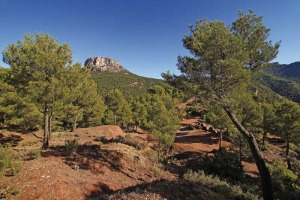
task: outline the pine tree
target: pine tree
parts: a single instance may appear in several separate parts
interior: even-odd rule
[[[146,123],[143,125],[148,128],[153,135],[157,142],[157,151],[159,160],[163,156],[169,151],[173,144],[175,140],[175,134],[179,124],[180,123],[179,118],[179,113],[176,107],[177,101],[176,99],[172,98],[172,96],[166,93],[165,89],[159,86],[155,86],[154,88],[150,89],[148,93],[143,96],[143,102],[147,110],[147,116]]]
[[[111,124],[115,124],[115,116],[113,111],[109,110],[108,109],[105,113],[104,120],[104,124],[111,125]]]
[[[267,133],[270,132],[274,131],[275,119],[275,113],[274,106],[270,104],[266,103],[263,103],[262,107],[263,113],[263,120],[262,124],[263,134],[263,145],[265,145],[266,137],[267,139]]]
[[[69,116],[65,120],[69,121],[72,125],[71,131],[74,132],[77,126],[77,123],[84,127],[91,126],[101,125],[104,114],[106,107],[102,98],[97,92],[96,88],[97,88],[96,84],[91,77],[90,71],[86,68],[82,68],[80,64],[76,64],[68,69],[65,80],[66,81],[65,85],[67,86],[67,92],[65,92],[65,101],[68,107],[64,112]]]
[[[286,100],[277,106],[275,112],[276,115],[275,132],[277,134],[286,141],[286,152],[285,154],[287,162],[288,167],[291,171],[291,163],[289,158],[290,148],[290,143],[294,143],[299,144],[300,140],[299,134],[300,130],[300,107],[298,104],[288,100]]]
[[[17,106],[20,100],[20,98],[18,97],[16,92],[14,88],[13,87],[2,80],[0,78],[0,125],[2,125],[12,123],[11,121],[15,118],[15,115],[18,107]]]
[[[11,83],[16,90],[19,96],[31,98],[31,101],[35,103],[42,111],[44,120],[43,125],[44,129],[43,148],[48,148],[49,144],[49,109],[50,105],[53,101],[53,98],[57,87],[62,86],[59,82],[60,77],[66,67],[70,65],[72,61],[72,53],[70,47],[66,44],[61,45],[57,43],[57,41],[47,34],[39,33],[35,35],[26,34],[23,41],[18,41],[17,44],[11,44],[7,46],[6,50],[4,50],[3,55],[5,63],[9,64],[11,68]]]
[[[144,100],[143,101],[142,96],[134,101],[133,100],[131,107],[132,107],[133,121],[136,123],[134,124],[142,125],[142,126],[146,124],[147,119],[147,115],[148,115]]]
[[[237,112],[234,107],[237,97],[241,94],[249,92],[252,75],[259,69],[267,65],[278,54],[279,42],[274,45],[269,41],[267,41],[270,30],[265,27],[262,23],[262,18],[257,16],[251,11],[247,14],[240,12],[239,17],[228,29],[222,21],[214,21],[210,22],[205,19],[196,22],[196,26],[190,26],[191,34],[184,37],[183,41],[184,45],[191,53],[192,57],[185,56],[178,58],[178,67],[183,75],[178,79],[184,79],[196,85],[204,91],[207,95],[207,99],[220,105],[224,110],[235,126],[247,141],[257,166],[260,173],[264,199],[273,199],[273,193],[270,173],[267,167],[264,159],[260,152],[254,135],[250,132],[242,125],[237,116]],[[172,77],[165,75],[165,79],[175,82]]]
[[[132,121],[132,114],[131,110],[130,105],[126,100],[122,92],[117,89],[110,91],[105,98],[105,104],[107,105],[108,109],[112,111],[114,114],[116,119],[116,123],[119,124],[123,123],[124,124],[131,123]]]

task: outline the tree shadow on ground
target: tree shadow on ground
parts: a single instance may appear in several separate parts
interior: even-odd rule
[[[286,142],[279,137],[273,137],[271,138],[267,138],[267,141],[272,144],[274,145],[279,144],[283,144]]]
[[[169,157],[168,160],[171,162],[169,162],[165,165],[165,169],[171,173],[173,174],[177,174],[180,178],[181,177],[189,170],[189,166],[188,168],[187,163],[193,162],[193,160],[195,160],[203,156],[205,154],[198,152],[188,151],[190,152],[187,152],[179,153]]]
[[[191,126],[187,126],[179,129],[181,130],[179,131],[189,131],[194,130],[196,129]]]
[[[13,147],[17,146],[19,142],[23,140],[21,137],[21,136],[13,134],[8,135],[10,136],[4,136],[1,132],[0,135],[0,144],[9,144],[13,146]]]
[[[169,158],[172,158],[177,160],[192,159],[197,158],[203,156],[203,153],[191,151],[189,151],[185,152],[176,154]]]
[[[45,157],[55,156],[56,157],[64,157],[64,163],[75,169],[77,168],[85,170],[90,170],[95,173],[103,173],[104,166],[110,169],[122,172],[122,168],[121,159],[124,155],[121,153],[115,150],[101,149],[99,145],[79,145],[76,151],[72,152],[68,151],[65,146],[61,146],[51,147],[47,150],[42,152],[42,156]]]
[[[9,125],[11,126],[0,127],[0,130],[4,130],[6,131],[19,133],[26,134],[30,133],[37,130],[38,129],[29,129],[27,130],[21,127],[14,125]]]
[[[109,186],[101,182],[97,183],[99,184],[93,184],[93,188],[97,188],[93,190],[88,194],[87,194],[85,199],[99,199],[98,197],[105,194],[110,194],[114,192],[109,188]]]
[[[165,180],[161,180],[159,181],[154,181],[149,183],[145,183],[123,189],[115,191],[108,191],[101,194],[97,193],[97,191],[93,192],[86,197],[86,199],[98,199],[102,200],[109,199],[115,200],[128,199],[165,199],[180,200],[184,199],[188,200],[211,199],[219,199],[216,193],[208,189],[203,187],[199,184],[191,182],[184,180],[171,181]]]
[[[187,144],[194,143],[210,144],[215,144],[219,143],[219,139],[215,139],[211,137],[215,136],[211,133],[208,133],[204,135],[188,135],[180,136],[175,138],[175,143],[183,143]]]
[[[186,136],[187,135],[191,133],[189,131],[185,131],[183,132],[178,132],[176,133],[176,137]]]

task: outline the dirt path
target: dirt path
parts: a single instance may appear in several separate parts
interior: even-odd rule
[[[210,132],[199,129],[189,130],[185,130],[185,127],[188,127],[190,124],[199,122],[197,118],[193,118],[191,119],[183,119],[181,123],[181,130],[177,132],[176,138],[175,140],[176,150],[180,152],[181,153],[186,152],[190,152],[205,153],[210,152],[215,149],[219,149],[219,136],[215,135]],[[224,141],[222,143],[222,147],[228,148],[231,144],[230,142]]]
[[[182,127],[181,126],[181,131],[178,131],[176,136],[175,143],[175,151],[178,153],[199,153],[203,155],[212,151],[215,150],[219,149],[219,144],[220,138],[216,135],[210,132],[201,130],[201,129],[188,130],[184,130],[186,126],[188,128],[190,124],[197,123],[199,119],[193,118],[190,119],[183,119],[181,123]],[[258,170],[255,163],[243,162],[244,169],[246,173],[250,175],[255,177],[258,176]],[[222,147],[229,149],[232,145],[231,143],[227,141],[223,141],[222,143]]]

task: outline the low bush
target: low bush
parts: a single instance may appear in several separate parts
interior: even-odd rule
[[[219,176],[223,178],[227,178],[231,180],[236,181],[240,180],[245,177],[245,175],[242,164],[240,162],[238,153],[234,151],[227,151],[226,149],[222,148],[219,150],[215,150],[213,151],[214,155],[215,156],[211,157],[207,155],[206,156],[202,158],[198,158],[197,160],[191,168],[193,169],[191,170],[202,170],[209,174],[214,174]]]
[[[194,171],[189,171],[185,174],[184,175],[184,179],[188,180],[189,181],[196,182],[200,184],[204,187],[211,189],[220,194],[226,199],[243,199],[248,200],[246,199],[252,200],[259,199],[258,195],[251,194],[248,192],[244,192],[241,187],[237,185],[233,185],[224,181],[220,180],[218,176],[208,175],[205,174],[204,171],[192,172]]]
[[[6,181],[1,178],[0,179],[0,199],[13,199],[13,195],[14,196],[19,194],[19,189],[14,186],[13,186]]]
[[[41,149],[39,148],[37,149],[33,149],[27,152],[27,157],[28,155],[29,159],[37,159],[41,157]]]
[[[274,194],[275,198],[282,199],[299,199],[300,195],[300,190],[299,179],[297,175],[292,171],[288,169],[284,162],[281,160],[277,160],[268,166],[269,167],[272,178]]]
[[[141,150],[146,148],[146,144],[138,141],[130,136],[128,135],[127,134],[124,138],[124,144],[126,144],[133,147],[138,150]]]
[[[95,140],[97,141],[98,140],[101,144],[107,144],[111,142],[112,141],[106,138],[108,137],[104,136],[99,137],[98,139]]]
[[[0,170],[1,176],[7,169],[11,169],[11,174],[14,175],[18,172],[20,171],[21,167],[21,162],[14,157],[12,152],[12,148],[9,146],[5,146],[0,144]]]
[[[146,145],[145,144],[140,142],[133,138],[128,135],[124,136],[126,137],[121,136],[117,136],[116,138],[107,139],[107,137],[105,136],[99,137],[98,140],[101,144],[116,143],[120,143],[125,144],[129,146],[131,146],[138,150],[145,149]]]
[[[75,140],[65,140],[65,152],[68,156],[69,155],[73,152],[77,151],[78,147],[78,141],[74,139]]]
[[[159,159],[156,151],[150,148],[148,150],[147,148],[144,152],[143,150],[143,154],[154,162],[158,161]]]
[[[151,171],[152,171],[151,173],[152,177],[159,179],[163,179],[162,178],[165,172],[163,167],[164,166],[159,163],[153,163],[155,164],[151,166]]]

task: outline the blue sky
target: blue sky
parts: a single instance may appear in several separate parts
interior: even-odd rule
[[[4,50],[8,44],[14,43],[23,38],[23,34],[42,32],[47,33],[57,39],[59,43],[67,43],[73,48],[73,61],[83,63],[88,57],[95,56],[109,57],[118,61],[131,72],[148,77],[161,78],[160,74],[168,70],[174,73],[178,73],[176,65],[178,55],[189,55],[182,45],[183,36],[189,34],[188,25],[194,24],[196,20],[206,18],[210,20],[220,20],[229,25],[237,19],[238,10],[246,11],[252,8],[257,15],[263,16],[263,23],[271,29],[270,39],[276,42],[281,40],[281,45],[278,56],[274,61],[286,64],[300,60],[300,0],[0,0],[0,52]],[[1,59],[0,66],[8,67]]]

